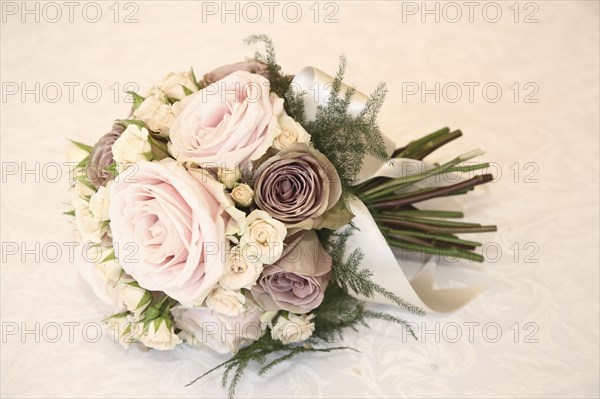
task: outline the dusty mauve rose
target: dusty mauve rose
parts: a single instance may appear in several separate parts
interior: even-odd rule
[[[318,227],[323,221],[324,213],[334,207],[339,200],[342,192],[341,183],[338,173],[331,163],[323,154],[306,144],[294,144],[266,161],[258,167],[254,175],[254,187],[255,195],[254,200],[257,206],[268,213],[274,218],[284,223],[289,228],[313,229]]]
[[[266,78],[269,78],[268,66],[254,59],[248,59],[248,60],[226,65],[220,67],[204,75],[201,84],[203,88],[223,78],[236,71],[245,71],[261,75]]]
[[[182,109],[171,126],[169,151],[180,162],[193,162],[205,168],[219,167],[232,170],[262,156],[272,144],[274,137],[273,129],[269,129],[270,123],[276,123],[277,115],[283,112],[283,100],[270,92],[269,81],[262,76],[243,71],[236,71],[198,92],[186,97],[180,101]]]
[[[151,291],[162,291],[187,306],[200,305],[225,272],[226,259],[222,251],[228,251],[226,236],[240,232],[239,227],[245,224],[243,212],[237,210],[224,190],[224,186],[202,171],[188,171],[171,158],[156,162],[141,162],[137,164],[135,178],[117,180],[112,184],[109,209],[110,224],[117,256],[125,272],[133,277],[141,287]]]
[[[332,264],[332,260],[321,245],[315,231],[310,230],[298,233],[292,237],[292,241],[288,246],[284,255],[275,264],[265,267],[256,284],[252,289],[253,298],[266,310],[277,310],[281,309],[298,314],[308,313],[319,306],[323,300],[326,287],[329,281]]]
[[[90,161],[87,170],[87,176],[95,187],[105,186],[114,177],[107,169],[113,162],[112,145],[120,136],[126,128],[122,124],[114,123],[112,129],[112,130],[101,137],[95,145],[90,155]]]

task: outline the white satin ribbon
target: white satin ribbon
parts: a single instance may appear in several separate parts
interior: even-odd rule
[[[437,264],[432,257],[425,263],[408,260],[402,263],[412,263],[421,268],[412,279],[408,279],[367,208],[360,200],[354,199],[349,204],[355,216],[353,221],[358,229],[348,240],[348,253],[359,246],[364,254],[363,264],[371,270],[375,282],[409,302],[414,304],[429,312],[445,313],[453,311],[465,305],[481,292],[482,287],[471,287],[456,289],[434,289]],[[306,67],[299,72],[292,81],[292,88],[298,93],[303,93],[305,116],[310,122],[315,119],[318,106],[327,104],[333,78],[315,67]],[[396,159],[393,163],[381,161],[370,156],[365,159],[357,184],[373,177],[380,176],[396,178],[422,172],[433,166],[421,161],[408,159]],[[349,109],[351,115],[358,115],[364,107],[368,98],[365,94],[355,90]],[[395,303],[379,295],[372,298],[362,298],[373,302],[393,305]],[[444,183],[433,178],[418,183],[424,187],[432,187]],[[394,142],[384,135],[387,153],[391,155],[395,148]],[[341,91],[342,96],[349,87],[343,83]]]

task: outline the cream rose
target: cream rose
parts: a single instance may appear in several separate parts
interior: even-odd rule
[[[239,205],[243,207],[249,207],[253,202],[253,196],[254,192],[249,185],[245,184],[236,184],[231,192],[231,195],[234,201]]]
[[[150,292],[142,288],[134,281],[122,281],[117,284],[120,297],[127,309],[129,311],[133,313],[136,320],[140,318],[141,314],[146,310],[152,299],[152,296]]]
[[[175,114],[171,106],[163,101],[157,96],[151,96],[146,98],[134,112],[133,115],[136,119],[143,121],[152,131],[161,133],[165,135],[168,135],[170,127],[175,119]]]
[[[211,291],[206,300],[206,306],[210,309],[225,316],[232,317],[236,317],[243,313],[246,300],[245,296],[238,291],[227,290],[221,287],[217,287]]]
[[[148,160],[148,153],[150,153],[151,149],[148,138],[148,130],[145,128],[139,128],[138,126],[131,124],[125,130],[116,141],[112,144],[112,153],[114,161],[118,163],[127,164],[134,163],[139,161]]]
[[[187,170],[172,159],[165,159],[159,162],[139,162],[134,179],[122,179],[114,183],[111,190],[110,209],[110,224],[115,245],[128,260],[120,262],[124,270],[136,280],[142,288],[152,291],[162,291],[187,306],[202,303],[210,291],[215,287],[225,271],[226,257],[222,251],[227,251],[229,246],[226,236],[241,231],[240,226],[245,226],[245,215],[235,208],[223,186],[203,171]]]
[[[97,193],[91,187],[80,181],[78,179],[70,190],[70,200],[74,213],[75,228],[78,240],[84,242],[102,243],[107,231],[101,218],[95,216],[91,209],[90,200]],[[95,201],[99,203],[104,194],[100,194]],[[97,212],[102,213],[98,209]]]
[[[271,145],[274,137],[269,125],[276,122],[276,118],[283,110],[283,100],[270,92],[269,81],[262,76],[243,71],[236,71],[196,93],[185,98],[180,102],[183,109],[176,118],[170,130],[170,152],[179,162],[193,162],[203,167],[219,167],[231,169],[261,157]]]
[[[103,220],[95,216],[92,212],[88,201],[83,201],[74,209],[75,219],[75,227],[78,234],[78,240],[84,242],[90,242],[99,244],[103,244],[107,239],[108,230],[106,225]]]
[[[84,208],[89,208],[89,200],[92,195],[96,192],[94,188],[90,185],[86,184],[79,180],[76,180],[73,185],[70,189],[70,204],[73,209]]]
[[[229,254],[229,262],[226,271],[221,280],[220,284],[225,288],[230,290],[249,289],[255,284],[262,271],[262,264],[254,259],[249,258],[251,257],[244,257],[238,247],[234,247]]]
[[[173,327],[172,322],[162,318],[159,318],[152,321],[143,335],[139,336],[139,341],[149,348],[160,350],[172,350],[183,341],[175,334]]]
[[[113,182],[114,181],[109,181],[106,186],[100,186],[96,192],[97,193],[92,194],[89,201],[89,207],[90,211],[94,217],[101,221],[109,220],[109,206],[110,188]]]
[[[76,253],[78,258],[76,262],[81,276],[90,286],[97,297],[103,302],[111,306],[112,310],[117,313],[124,311],[126,309],[120,296],[117,286],[117,281],[121,276],[122,270],[119,264],[113,259],[104,261],[110,253],[108,249],[95,245],[85,244]]]
[[[273,143],[273,147],[280,150],[285,149],[294,144],[299,143],[303,143],[307,144],[310,143],[311,137],[309,133],[302,127],[302,125],[286,114],[284,114],[278,117],[278,123],[274,124],[275,136]]]
[[[113,287],[122,278],[124,273],[121,267],[114,257],[115,256],[110,256],[113,252],[109,249],[103,248],[101,254],[98,259],[95,263],[95,268],[98,273],[102,276],[105,281],[112,283]]]
[[[150,94],[154,95],[165,96],[172,100],[180,100],[186,96],[186,91],[184,87],[190,92],[195,92],[198,90],[191,71],[190,71],[176,73],[172,72],[167,75],[157,83],[154,86],[150,91]]]
[[[315,329],[315,323],[312,321],[316,315],[312,314],[297,315],[290,312],[287,316],[280,315],[277,319],[271,330],[271,335],[274,340],[278,340],[286,345],[292,343],[301,342],[306,340],[311,337]]]
[[[217,177],[219,181],[225,185],[228,189],[232,189],[235,184],[241,179],[241,172],[238,166],[237,168],[231,169],[218,168],[217,173]]]
[[[287,232],[284,224],[274,219],[266,212],[259,210],[254,210],[247,216],[247,229],[240,241],[240,246],[244,257],[253,258],[264,264],[270,264],[276,261],[281,255],[283,251],[283,242],[286,236]]]
[[[128,348],[133,343],[137,342],[143,330],[143,324],[136,322],[132,315],[122,313],[110,317],[102,322],[107,331],[112,335],[115,342],[119,342],[123,347]]]

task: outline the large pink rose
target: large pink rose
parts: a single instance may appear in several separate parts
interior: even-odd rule
[[[262,76],[244,71],[237,71],[183,99],[180,103],[181,110],[172,125],[170,131],[170,152],[179,162],[194,162],[204,167],[218,166],[223,168],[232,169],[249,161],[260,158],[272,144],[275,129],[269,129],[269,125],[276,122],[276,118],[283,110],[283,100],[270,91],[269,81]]]
[[[137,280],[141,287],[154,291],[161,291],[188,306],[201,303],[224,273],[226,257],[222,253],[228,249],[226,235],[236,231],[244,217],[227,197],[221,184],[202,171],[188,171],[171,158],[157,162],[143,162],[136,164],[136,171],[125,178],[117,179],[111,188],[109,213],[112,234],[117,256],[125,272]]]

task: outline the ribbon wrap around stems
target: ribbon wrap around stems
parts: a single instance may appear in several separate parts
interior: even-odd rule
[[[362,262],[373,272],[373,281],[407,301],[429,312],[444,313],[454,311],[465,305],[482,291],[482,287],[471,287],[455,289],[434,289],[434,282],[437,263],[431,256],[426,263],[404,260],[405,263],[418,263],[419,270],[409,281],[367,207],[359,199],[352,199],[349,205],[355,216],[353,222],[357,228],[347,242],[348,255],[354,248],[360,248],[364,255]],[[306,67],[297,74],[291,83],[293,90],[303,94],[305,116],[308,121],[315,120],[318,105],[326,106],[331,92],[333,78],[315,67]],[[378,176],[397,178],[424,171],[433,167],[421,161],[409,159],[398,159],[391,162],[383,162],[369,155],[365,160],[357,181],[359,183]],[[357,116],[365,106],[368,97],[359,91],[355,91],[348,109],[351,115]],[[378,294],[371,298],[360,297],[369,301],[385,304],[396,304]],[[391,155],[395,148],[394,142],[384,135],[387,153]],[[420,183],[426,187],[432,187],[440,183],[434,179],[428,179]],[[350,88],[343,83],[341,90],[341,96]]]

